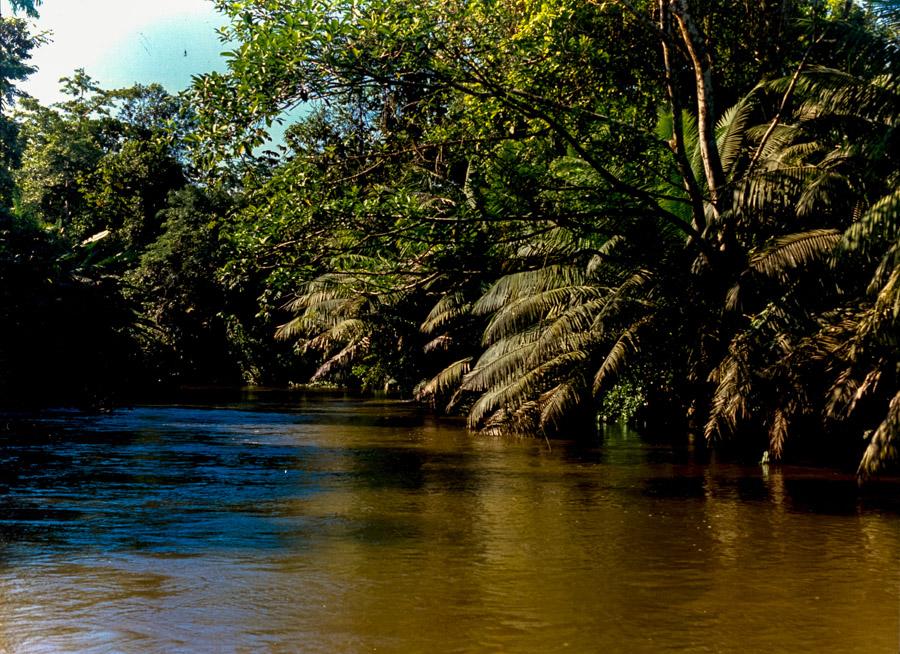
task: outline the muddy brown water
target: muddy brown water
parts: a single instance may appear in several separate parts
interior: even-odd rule
[[[587,445],[473,437],[457,425],[423,417],[402,403],[336,398],[294,397],[277,403],[258,398],[224,404],[143,407],[92,416],[60,411],[43,417],[27,431],[0,434],[0,653],[340,652],[855,652],[896,654],[900,649],[900,499],[889,484],[877,494],[860,494],[851,478],[826,471],[700,462],[691,450],[651,444],[627,429],[609,428]]]

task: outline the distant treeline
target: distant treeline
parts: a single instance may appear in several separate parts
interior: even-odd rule
[[[838,452],[868,476],[895,459],[900,429],[900,164],[899,3],[808,0],[733,2],[722,0],[514,0],[217,0],[227,20],[228,71],[198,76],[189,92],[174,97],[158,86],[102,91],[80,70],[63,83],[68,100],[48,108],[24,98],[2,117],[0,195],[0,388],[8,401],[99,401],[165,384],[329,382],[369,390],[393,389],[447,412],[467,413],[472,430],[569,436],[599,418],[664,422],[714,441],[728,439],[776,459]],[[0,79],[7,109],[37,41],[15,17],[0,23]],[[303,117],[288,127],[282,144],[267,141],[268,127],[298,106]]]

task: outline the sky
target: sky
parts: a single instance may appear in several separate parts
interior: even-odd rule
[[[104,88],[119,88],[141,83],[159,82],[171,92],[182,90],[190,84],[192,74],[225,69],[220,54],[225,48],[219,41],[215,30],[226,22],[215,10],[210,0],[45,0],[39,8],[40,18],[35,21],[35,30],[50,31],[52,41],[36,50],[32,62],[39,70],[22,85],[22,89],[46,105],[63,99],[58,90],[60,77],[71,75],[75,69],[82,68]],[[7,0],[0,0],[4,16],[10,14]]]

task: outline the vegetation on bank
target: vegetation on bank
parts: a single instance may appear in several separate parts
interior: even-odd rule
[[[70,100],[49,108],[24,99],[3,119],[0,235],[0,384],[6,397],[52,387],[62,397],[78,389],[91,397],[157,382],[336,382],[368,389],[399,389],[442,411],[466,413],[473,429],[554,435],[597,416],[664,420],[702,431],[710,441],[735,438],[778,459],[813,450],[839,450],[869,476],[896,459],[900,421],[900,222],[898,218],[898,6],[897,2],[640,0],[515,2],[503,0],[217,0],[227,20],[228,72],[197,76],[191,91],[176,97],[155,86],[105,92],[79,71],[63,83]],[[16,18],[2,18],[2,75],[8,104],[36,41]],[[266,141],[267,127],[299,104],[306,111],[276,146]]]

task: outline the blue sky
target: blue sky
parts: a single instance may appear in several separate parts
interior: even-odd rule
[[[192,74],[225,68],[219,53],[224,49],[215,30],[225,22],[208,0],[44,0],[34,28],[51,32],[52,41],[36,51],[33,61],[40,69],[22,87],[46,105],[59,100],[58,79],[81,67],[104,88],[117,88],[139,83],[159,82],[171,91],[178,91],[189,85]],[[4,15],[9,15],[8,2],[0,0]]]

